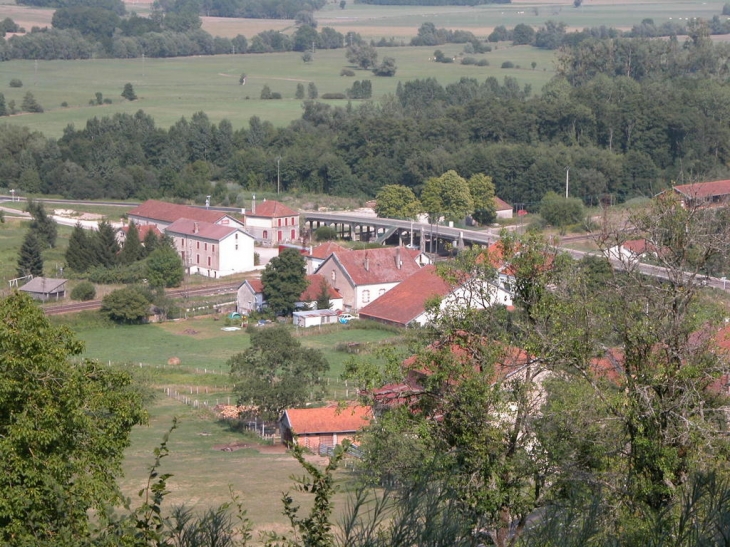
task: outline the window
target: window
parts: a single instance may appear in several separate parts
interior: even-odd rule
[[[199,264],[200,262],[200,256],[198,253],[196,256],[196,264]]]
[[[333,282],[333,284],[336,283],[336,271],[334,270],[332,270],[331,274],[331,278]]]
[[[210,267],[211,265],[211,258],[209,255],[207,258],[207,266]]]
[[[363,303],[369,303],[370,301],[370,291],[366,289],[367,290],[363,290],[362,297]]]
[[[288,220],[290,219],[286,218],[285,219],[285,226],[288,226]]]
[[[283,233],[282,231],[278,231],[278,240],[280,243],[283,239]]]
[[[200,243],[198,240],[196,243],[196,248],[199,249],[200,249]]]
[[[278,225],[280,228],[282,224],[281,222],[281,218],[279,218],[278,221]]]
[[[215,246],[214,243],[211,247],[212,251],[211,251],[214,255],[215,251]]]
[[[381,295],[385,294],[386,290],[383,288],[379,289],[379,293],[378,291],[379,296],[383,296]]]
[[[238,250],[238,244],[235,244],[235,250]]]
[[[235,233],[235,240],[238,240],[238,233]]]
[[[268,238],[268,231],[266,230],[263,231],[262,239],[267,240]]]

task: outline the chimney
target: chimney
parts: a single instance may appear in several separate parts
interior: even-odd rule
[[[255,194],[253,194],[252,207],[252,214],[256,215],[255,214],[256,210],[256,203]]]
[[[193,233],[196,234],[199,232],[199,226],[198,222],[194,222],[194,226]]]
[[[369,272],[369,255],[366,251],[365,256],[364,266],[365,270]]]
[[[401,248],[397,246],[396,255],[396,267],[400,270],[402,266],[401,252]]]

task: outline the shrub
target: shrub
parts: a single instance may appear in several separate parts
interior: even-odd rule
[[[321,99],[329,100],[338,99],[345,99],[346,95],[343,93],[325,93],[321,95]]]
[[[504,61],[501,66],[501,68],[505,69],[514,68],[514,63],[510,61]]]
[[[68,103],[67,101],[63,101],[61,104],[61,107],[65,107],[64,108],[68,107]]]
[[[71,293],[71,299],[78,301],[88,301],[92,300],[96,297],[96,293],[95,286],[91,283],[87,281],[83,281],[74,288]]]
[[[462,58],[461,63],[463,65],[477,65],[477,59],[473,57],[466,57]]]
[[[270,98],[270,99],[275,100],[281,100],[282,98],[282,97],[281,93],[277,92],[272,92]]]
[[[354,71],[350,69],[344,68],[343,68],[340,73],[340,76],[353,77],[356,75]]]
[[[484,66],[489,66],[490,62],[486,59],[481,59],[477,62],[477,66],[483,67]]]
[[[260,253],[256,252],[254,252],[254,266],[258,266],[261,264],[261,260]]]
[[[103,101],[104,104],[112,104],[112,100],[109,98],[104,98]]]
[[[20,88],[24,85],[23,84],[21,80],[16,78],[14,78],[10,80],[9,85],[10,87],[15,88]]]
[[[147,277],[146,265],[144,261],[139,261],[126,266],[116,266],[112,268],[107,268],[100,266],[92,268],[87,272],[89,280],[94,283],[101,284],[127,284],[140,283]]]
[[[314,235],[316,241],[328,241],[337,239],[337,231],[333,228],[329,226],[321,226],[315,230]]]

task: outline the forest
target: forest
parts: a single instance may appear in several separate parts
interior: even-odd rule
[[[478,172],[492,176],[499,197],[530,210],[550,191],[562,192],[566,169],[570,167],[571,193],[589,205],[608,198],[616,202],[658,193],[673,181],[686,182],[725,177],[729,158],[730,90],[726,83],[730,45],[712,43],[706,25],[685,42],[639,38],[591,38],[561,51],[559,75],[537,94],[511,77],[481,81],[469,78],[444,86],[431,78],[406,82],[380,101],[335,106],[312,100],[304,101],[302,118],[280,129],[254,115],[245,128],[235,131],[227,120],[213,125],[203,111],[182,119],[168,129],[157,127],[153,119],[144,113],[89,119],[85,127],[68,127],[57,141],[22,128],[6,126],[0,137],[0,184],[29,193],[54,194],[76,199],[162,197],[195,200],[212,193],[214,202],[236,204],[238,192],[276,188],[276,157],[280,157],[280,179],[283,190],[373,197],[384,184],[402,184],[419,193],[424,180],[453,169],[467,178]]]

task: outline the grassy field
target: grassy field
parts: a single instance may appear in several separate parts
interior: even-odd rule
[[[171,434],[169,443],[170,455],[163,460],[161,472],[174,474],[168,482],[169,495],[165,499],[163,508],[184,504],[201,510],[230,501],[229,486],[239,495],[254,525],[254,540],[259,538],[258,532],[267,530],[286,531],[287,520],[282,514],[281,493],[292,489],[291,474],[301,475],[303,470],[294,458],[280,450],[261,453],[253,447],[224,452],[220,448],[224,445],[246,442],[249,446],[256,446],[253,440],[229,429],[224,423],[217,422],[209,412],[196,410],[161,395],[151,408],[149,426],[136,427],[132,434],[132,446],[125,452],[124,469],[125,476],[120,480],[120,486],[134,508],[140,504],[137,494],[146,484],[149,465],[154,462],[153,449],[159,445],[163,435],[170,427],[175,416],[179,419],[179,427]],[[335,518],[344,510],[346,493],[336,495]],[[308,509],[310,500],[297,494],[296,498],[302,501],[303,511]],[[342,479],[348,478],[343,472]],[[315,463],[322,460],[315,458]]]
[[[41,131],[48,136],[58,137],[69,123],[82,128],[88,118],[109,116],[116,112],[133,113],[141,109],[153,116],[158,126],[167,128],[183,116],[190,117],[194,112],[205,111],[213,122],[228,118],[236,129],[246,125],[251,116],[256,115],[277,125],[284,125],[301,115],[301,101],[294,99],[297,83],[315,82],[319,93],[344,93],[355,78],[340,77],[341,68],[348,66],[343,50],[323,50],[316,53],[314,63],[303,63],[300,53],[289,53],[161,59],[58,61],[35,62],[13,61],[0,64],[0,85],[7,101],[21,103],[26,92],[31,91],[46,111],[40,114],[19,114],[2,120]],[[483,56],[492,64],[488,67],[465,66],[458,63],[446,64],[428,61],[436,47],[379,48],[379,56],[395,56],[398,68],[397,76],[390,78],[376,78],[368,71],[358,71],[356,79],[367,78],[373,81],[373,98],[395,92],[398,82],[435,76],[443,85],[468,75],[482,81],[490,75],[502,80],[505,75],[515,76],[522,84],[529,83],[538,91],[554,74],[554,53],[529,47],[502,47]],[[264,84],[283,95],[283,100],[259,100]],[[119,97],[126,82],[131,82],[139,99],[131,102]],[[97,91],[114,101],[112,105],[90,106],[88,102]],[[464,48],[455,44],[440,47],[446,55],[456,55]],[[21,88],[8,88],[10,78],[20,78],[25,85]],[[508,59],[523,69],[500,69],[501,63]],[[242,71],[247,74],[247,84],[240,87],[238,80]],[[532,61],[537,63],[536,71],[529,68]],[[331,103],[345,105],[347,101],[331,101]],[[60,106],[65,101],[69,107]]]

